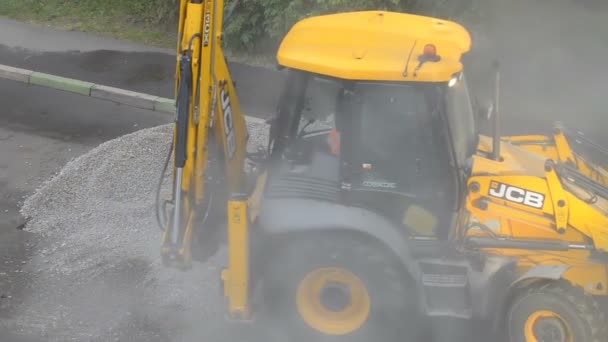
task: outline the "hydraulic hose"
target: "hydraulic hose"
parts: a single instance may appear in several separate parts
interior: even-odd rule
[[[175,156],[174,160],[175,166],[175,171],[174,194],[175,199],[173,219],[173,229],[171,233],[172,244],[177,245],[180,237],[182,188],[181,187],[183,176],[183,171],[187,158],[187,148],[190,100],[192,85],[192,72],[191,57],[188,52],[181,56],[180,65],[180,75],[181,75],[177,101],[177,115],[175,145]]]
[[[190,102],[190,93],[192,81],[191,63],[191,59],[187,53],[182,56],[180,63],[180,72],[181,78],[178,92],[177,103],[177,116],[176,120],[177,132],[175,133],[160,176],[156,191],[156,219],[161,231],[165,231],[166,219],[164,216],[164,206],[160,208],[160,194],[164,177],[167,171],[170,160],[173,153],[174,145],[176,150],[175,165],[175,169],[182,169],[185,164],[187,157],[186,147],[187,139],[188,117]],[[173,192],[173,201],[176,197],[175,194],[178,189]],[[181,184],[176,185],[181,187]]]
[[[188,123],[192,82],[191,58],[188,54],[184,54],[181,58],[180,65],[180,73],[181,77],[177,101],[177,126],[175,146],[175,168],[183,168],[185,165],[187,157],[187,145]]]
[[[160,204],[160,196],[163,180],[168,168],[169,163],[174,151],[174,145],[177,154],[175,160],[175,165],[176,169],[184,166],[187,157],[186,152],[188,114],[190,103],[191,87],[192,81],[191,58],[188,54],[192,51],[192,46],[194,39],[201,37],[201,34],[196,34],[189,38],[188,49],[182,56],[180,62],[180,73],[182,77],[179,85],[177,103],[177,119],[176,117],[177,131],[174,135],[172,142],[161,172],[156,190],[155,205],[156,220],[160,230],[163,232],[168,221],[165,215],[165,206]],[[228,9],[227,13],[224,18],[225,22],[229,21],[239,3],[239,0],[235,0]],[[206,210],[205,217],[207,217],[211,202]],[[203,3],[199,0],[193,0],[193,3]],[[175,190],[171,200],[175,201]]]
[[[165,175],[167,171],[170,160],[173,153],[173,146],[174,140],[172,140],[162,171],[160,175],[158,185],[157,184],[155,203],[156,203],[155,210],[157,223],[161,231],[165,230],[166,219],[164,215],[165,206],[160,207],[160,196],[163,180]],[[163,217],[161,217],[161,212],[162,214]]]

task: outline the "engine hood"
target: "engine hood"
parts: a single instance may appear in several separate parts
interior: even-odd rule
[[[498,176],[505,175],[524,175],[540,177],[544,177],[545,174],[544,167],[546,159],[541,155],[531,152],[505,141],[500,142],[500,148],[501,160],[496,161],[491,159],[492,147],[492,138],[481,134],[477,148],[477,155],[473,156],[472,175],[489,174],[494,174]]]

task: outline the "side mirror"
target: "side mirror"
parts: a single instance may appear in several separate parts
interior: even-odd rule
[[[473,101],[475,114],[480,122],[488,122],[493,119],[493,115],[497,115],[498,104],[499,78],[499,63],[496,59],[492,63],[492,68],[494,72],[495,81],[491,88],[493,93],[491,97],[486,98],[484,95],[484,100],[482,104],[477,96],[473,97]]]
[[[491,119],[494,108],[492,101],[486,101],[485,103],[481,104],[479,102],[476,98],[474,101],[474,107],[477,118],[480,122],[487,122]]]
[[[487,104],[480,106],[478,114],[479,117],[485,121],[490,121],[492,117],[492,115],[494,111],[494,106],[492,102],[487,103]]]

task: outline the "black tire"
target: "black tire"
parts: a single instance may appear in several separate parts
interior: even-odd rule
[[[585,294],[581,289],[562,282],[553,282],[540,286],[534,286],[526,290],[518,296],[510,307],[507,318],[508,342],[526,342],[525,331],[526,322],[536,311],[547,311],[558,315],[567,325],[572,337],[572,342],[605,342],[606,336],[605,317],[596,301],[590,296]],[[554,324],[552,332],[556,332]]]
[[[413,284],[405,274],[401,265],[389,252],[385,247],[369,239],[365,241],[358,237],[346,234],[315,233],[291,238],[285,243],[271,247],[281,249],[278,254],[272,254],[272,259],[266,267],[262,294],[264,302],[262,314],[265,330],[272,333],[277,341],[346,341],[351,342],[366,341],[395,341],[406,342],[411,335],[411,341],[417,341],[417,336],[413,329],[421,327],[415,303],[417,296]],[[340,267],[354,273],[364,284],[369,295],[371,309],[368,318],[359,329],[344,335],[333,335],[321,332],[310,327],[302,318],[298,311],[296,302],[297,290],[300,281],[308,272],[321,267]]]
[[[210,156],[207,166],[205,177],[205,187],[203,200],[198,209],[198,219],[195,223],[197,232],[193,239],[192,254],[193,260],[201,262],[205,262],[217,253],[221,244],[226,243],[227,233],[227,209],[226,205],[228,198],[226,194],[226,188],[225,181],[222,176],[223,170],[220,165],[220,161]]]

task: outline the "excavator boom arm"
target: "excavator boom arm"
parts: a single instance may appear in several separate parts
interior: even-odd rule
[[[173,169],[173,207],[168,219],[162,222],[163,236],[161,253],[166,264],[174,265],[180,268],[189,268],[191,261],[191,242],[196,230],[208,228],[199,226],[204,210],[200,210],[206,195],[206,174],[210,157],[220,162],[220,173],[225,176],[226,191],[228,195],[241,193],[244,181],[243,170],[248,134],[244,116],[241,111],[235,89],[222,48],[224,0],[181,0],[178,33],[175,92],[177,113],[175,123],[173,147],[172,151],[175,155]]]

